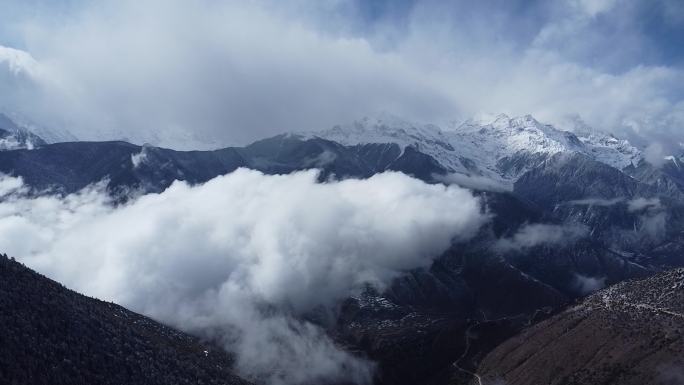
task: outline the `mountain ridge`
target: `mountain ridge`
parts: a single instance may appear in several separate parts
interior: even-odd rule
[[[190,383],[234,385],[250,385],[231,371],[232,358],[220,349],[112,303],[105,302],[78,294],[28,268],[0,253],[0,318],[3,326],[0,332],[0,382],[8,384],[72,384],[77,383],[120,384],[185,384]]]
[[[451,124],[446,130],[432,124],[420,124],[387,115],[382,115],[376,118],[364,118],[345,125],[337,125],[330,129],[301,134],[303,138],[318,137],[349,145],[368,143],[395,143],[404,148],[411,146],[433,157],[450,172],[486,177],[508,184],[512,183],[528,169],[518,169],[514,172],[506,172],[507,165],[524,156],[536,156],[540,159],[562,152],[572,152],[581,153],[598,161],[619,169],[638,164],[644,159],[641,151],[630,145],[628,141],[619,139],[595,130],[589,131],[585,128],[584,136],[578,136],[571,132],[557,129],[550,125],[542,124],[530,115],[511,118],[503,113],[492,118],[481,120],[471,119],[459,124]]]

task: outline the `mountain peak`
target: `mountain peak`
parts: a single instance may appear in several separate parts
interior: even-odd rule
[[[619,140],[611,136],[595,134],[580,137],[573,132],[562,130],[539,121],[530,114],[514,117],[504,114],[481,114],[458,125],[453,125],[443,131],[439,126],[413,122],[385,112],[373,117],[365,117],[348,124],[337,125],[330,129],[308,134],[348,145],[371,143],[394,143],[404,148],[410,146],[432,157],[449,171],[474,176],[485,177],[499,181],[512,182],[527,168],[515,168],[514,172],[502,170],[501,162],[508,162],[520,155],[549,156],[561,152],[580,153],[619,169],[638,163],[641,158],[641,152],[624,140]]]
[[[45,145],[46,143],[42,138],[23,127],[18,126],[14,121],[4,114],[0,113],[0,150],[29,149],[33,149],[39,146]]]
[[[523,116],[511,117],[505,114],[500,114],[495,121],[492,122],[491,125],[496,126],[505,126],[528,127],[534,127],[541,124],[532,116],[528,114]]]
[[[483,126],[491,124],[498,121],[506,121],[510,120],[510,116],[504,113],[481,112],[477,114],[466,120],[461,123],[452,122],[452,126],[457,127],[457,126],[466,124],[473,125],[479,125]]]

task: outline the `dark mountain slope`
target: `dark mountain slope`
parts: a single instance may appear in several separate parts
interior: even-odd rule
[[[203,344],[195,338],[160,324],[116,305],[80,295],[0,254],[0,359],[0,384],[134,384],[248,384],[230,371],[231,359],[225,352]]]
[[[402,152],[396,144],[372,144],[352,146],[344,146],[334,142],[317,138],[304,140],[296,136],[282,135],[262,140],[242,148],[227,148],[211,151],[178,151],[148,146],[139,146],[124,142],[74,142],[45,145],[33,150],[0,151],[0,172],[22,177],[27,185],[37,190],[55,189],[63,193],[72,193],[94,183],[106,180],[109,192],[124,192],[133,189],[146,193],[162,191],[175,180],[183,180],[192,183],[200,183],[230,172],[240,167],[247,167],[271,174],[288,173],[299,170],[317,168],[321,170],[321,180],[334,175],[339,178],[350,177],[367,177],[386,170],[401,171],[432,182],[432,175],[444,173],[444,169],[432,158],[413,149]]]
[[[628,199],[639,197],[653,197],[665,192],[657,186],[642,183],[617,169],[578,153],[558,153],[520,177],[514,184],[514,192],[546,209],[553,209],[555,205],[565,202],[586,199],[601,199],[608,200],[617,198]],[[675,198],[681,198],[681,192],[674,191]]]
[[[563,312],[532,327],[494,349],[483,361],[478,370],[485,385],[502,379],[507,384],[618,384],[622,385],[639,384],[681,384],[684,377],[684,269],[676,269],[646,279],[623,282],[594,294]]]
[[[123,142],[74,142],[48,145],[36,150],[20,150],[0,152],[0,170],[4,173],[22,177],[28,185],[37,189],[55,188],[64,192],[73,192],[105,178],[109,178],[118,183],[124,183],[132,178],[125,178],[124,170],[129,169],[130,157],[134,152],[139,151],[139,147]]]
[[[202,152],[198,151],[184,152],[155,148],[137,146],[124,142],[71,142],[47,145],[35,150],[20,150],[0,152],[0,172],[22,177],[27,184],[36,189],[53,188],[65,193],[75,192],[90,184],[107,179],[109,190],[132,188],[140,188],[144,191],[161,191],[176,179],[200,182],[234,170],[238,167],[246,165],[246,161],[232,149]]]
[[[682,157],[679,158],[674,158],[659,167],[654,167],[645,161],[641,161],[638,165],[625,168],[623,171],[627,174],[644,183],[658,186],[661,191],[668,191],[672,194],[679,192],[684,191],[684,171],[681,162]]]
[[[544,213],[543,221],[570,224],[581,224],[587,226],[592,238],[612,249],[626,251],[630,253],[644,253],[675,236],[684,228],[684,193],[667,173],[642,162],[638,168],[631,166],[622,171],[591,159],[585,155],[560,153],[551,157],[521,176],[514,184],[514,195],[539,207]]]

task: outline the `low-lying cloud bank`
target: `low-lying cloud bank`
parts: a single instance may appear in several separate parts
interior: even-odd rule
[[[381,173],[368,179],[318,183],[316,170],[272,176],[249,170],[242,169],[194,187],[178,181],[162,193],[143,196],[116,208],[97,185],[70,196],[29,196],[20,178],[0,177],[0,248],[38,270],[80,292],[117,302],[135,310],[187,330],[218,337],[236,354],[239,373],[269,384],[304,384],[330,381],[370,383],[373,365],[338,348],[319,327],[302,320],[302,316],[315,310],[333,311],[338,301],[371,285],[381,288],[405,270],[428,265],[454,241],[470,239],[488,217],[482,213],[479,201],[468,191],[456,186],[429,185],[400,173]]]

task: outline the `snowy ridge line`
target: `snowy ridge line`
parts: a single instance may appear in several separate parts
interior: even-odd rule
[[[433,124],[419,124],[385,114],[374,118],[364,118],[345,125],[337,125],[329,129],[301,134],[305,138],[319,137],[346,145],[373,143],[394,143],[403,148],[411,146],[434,158],[450,172],[488,178],[511,185],[527,168],[507,170],[506,166],[514,163],[517,156],[537,156],[541,159],[559,153],[581,153],[595,160],[621,170],[631,165],[637,165],[643,158],[642,152],[627,141],[590,129],[584,124],[577,133],[558,129],[550,125],[542,124],[530,115],[511,118],[503,113],[489,118],[468,120],[460,124],[451,124],[445,130]]]

